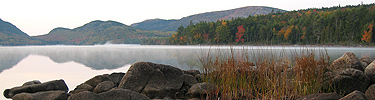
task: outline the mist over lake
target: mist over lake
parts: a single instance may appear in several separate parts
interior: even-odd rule
[[[346,52],[353,52],[359,58],[364,56],[375,57],[375,48],[342,47],[322,47],[278,46],[176,46],[154,45],[104,45],[82,46],[54,45],[52,46],[6,46],[0,47],[0,75],[1,83],[0,90],[2,91],[7,88],[22,85],[25,81],[38,80],[42,82],[58,79],[64,79],[66,82],[70,90],[74,89],[76,85],[77,85],[96,75],[103,74],[109,74],[115,72],[126,72],[132,63],[144,61],[145,62],[151,62],[165,64],[174,66],[184,70],[196,69],[201,70],[202,65],[199,58],[211,53],[211,57],[217,54],[227,54],[231,51],[234,53],[247,52],[251,61],[256,60],[254,56],[266,55],[271,56],[284,56],[293,60],[293,56],[294,56],[307,51],[319,53],[328,53],[330,60],[334,60],[341,56]]]

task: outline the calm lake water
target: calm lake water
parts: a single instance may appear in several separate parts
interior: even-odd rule
[[[57,45],[55,46],[30,46],[0,47],[0,88],[1,92],[8,88],[22,85],[25,81],[39,80],[43,82],[59,79],[64,79],[70,90],[74,89],[76,85],[82,83],[96,75],[105,74],[109,74],[115,72],[126,72],[132,63],[144,61],[171,65],[185,70],[194,69],[200,70],[202,65],[199,58],[209,54],[211,55],[220,54],[224,55],[229,54],[231,50],[236,57],[240,57],[239,52],[247,52],[251,60],[255,60],[256,56],[264,55],[276,58],[280,56],[292,58],[295,56],[307,51],[318,53],[328,53],[332,61],[333,60],[341,56],[346,52],[353,52],[359,57],[366,56],[375,57],[375,48],[340,47],[299,47],[292,46],[288,47],[276,46],[168,46],[132,45],[108,45],[86,46],[69,46]],[[6,99],[3,96],[1,99]]]

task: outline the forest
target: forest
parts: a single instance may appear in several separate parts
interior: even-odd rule
[[[375,23],[375,4],[360,4],[362,5],[340,7],[340,6],[325,8],[313,8],[287,12],[275,12],[265,15],[260,15],[250,16],[246,18],[236,18],[229,20],[219,20],[215,22],[201,22],[194,24],[192,23],[185,27],[181,26],[177,29],[177,33],[168,38],[151,39],[143,42],[147,44],[162,44],[185,45],[210,44],[235,44],[258,45],[292,45],[296,44],[307,45],[374,45],[375,36],[373,30]]]

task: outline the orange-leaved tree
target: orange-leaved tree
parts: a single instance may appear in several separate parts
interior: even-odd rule
[[[243,27],[243,25],[241,25],[237,27],[238,31],[236,34],[237,39],[235,39],[236,42],[240,42],[240,40],[243,44],[244,40],[242,37],[246,31],[245,30]]]
[[[362,35],[362,39],[360,40],[367,42],[367,43],[371,43],[372,41],[372,32],[374,24],[373,26],[373,24],[369,24],[367,28],[368,30],[369,31],[365,30],[364,29],[364,34]]]

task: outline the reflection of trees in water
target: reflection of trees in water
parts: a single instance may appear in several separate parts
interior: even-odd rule
[[[203,57],[208,53],[208,48],[201,48],[198,46],[191,46],[194,48],[180,48],[177,46],[173,48],[163,48],[163,46],[158,47],[146,46],[137,46],[134,48],[131,47],[115,46],[48,46],[44,46],[40,47],[12,47],[0,48],[0,72],[6,69],[8,69],[19,63],[19,62],[30,54],[33,54],[47,56],[52,60],[57,63],[63,63],[73,61],[84,65],[93,69],[114,69],[122,67],[128,64],[132,64],[136,62],[144,61],[165,64],[171,65],[185,70],[190,69],[198,69],[202,66],[199,60],[198,56]],[[275,54],[277,55],[282,53],[286,54],[283,56],[291,57],[295,54],[301,53],[304,50],[300,48],[290,49],[273,50],[269,50],[270,48],[257,49],[249,48],[245,48],[246,50],[236,48],[234,51],[236,53],[247,51],[249,55],[250,61],[254,61],[259,56]],[[333,47],[331,48],[326,48],[331,59],[334,60],[343,55],[344,53],[349,51],[355,53],[359,58],[366,55],[371,57],[375,57],[375,53],[373,48],[337,48]],[[228,47],[220,50],[216,49],[213,49],[209,52],[212,54],[217,54],[217,52],[224,54],[229,52]],[[321,52],[325,53],[324,49],[319,50],[314,50],[318,53]],[[236,54],[234,56],[240,56],[242,55]]]
[[[23,59],[29,55],[29,52],[21,49],[16,49],[16,50],[9,48],[0,48],[0,73],[4,70],[11,68],[17,64]]]

